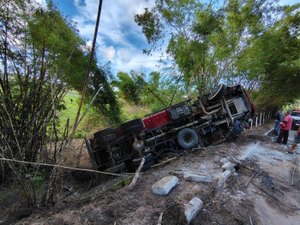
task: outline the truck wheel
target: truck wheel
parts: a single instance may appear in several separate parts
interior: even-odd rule
[[[177,138],[178,144],[184,149],[189,149],[196,146],[198,143],[198,137],[197,133],[194,129],[188,128],[184,128],[178,133]]]
[[[208,96],[208,100],[212,101],[215,100],[219,99],[225,92],[226,90],[226,85],[222,84],[220,85],[219,86],[219,87]]]
[[[108,135],[114,133],[116,133],[114,128],[109,127],[111,128],[106,128],[95,133],[94,134],[94,138],[97,139],[102,137],[103,136]]]
[[[116,129],[110,128],[106,128],[106,129],[99,131],[95,133],[94,132],[94,137],[95,139],[97,144],[102,144],[104,142],[108,142],[112,141],[117,138],[118,135],[117,134],[115,130]]]
[[[125,123],[121,124],[121,128],[122,128],[124,134],[128,134],[129,135],[137,133],[143,130],[144,128],[144,126],[141,119],[136,119],[129,121]]]

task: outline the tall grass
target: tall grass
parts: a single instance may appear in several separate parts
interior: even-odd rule
[[[106,127],[110,127],[112,125],[107,122],[108,120],[103,116],[93,107],[91,107],[81,123],[80,123],[75,135],[75,138],[81,138],[92,135],[95,132]],[[75,91],[69,91],[64,98],[63,102],[64,108],[59,114],[59,124],[58,128],[59,130],[59,134],[61,135],[66,125],[68,118],[71,126],[73,126],[78,108],[78,106],[80,99],[80,94]],[[121,110],[121,117],[122,123],[134,119],[139,118],[143,118],[145,115],[150,113],[149,107],[141,105],[139,106],[129,103],[122,99],[119,99]],[[88,104],[85,104],[82,111],[84,111]]]

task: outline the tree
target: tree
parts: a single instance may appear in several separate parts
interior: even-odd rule
[[[47,158],[49,149],[46,145],[50,137],[50,143],[58,141],[57,129],[58,113],[62,106],[62,101],[64,96],[70,88],[80,90],[83,82],[84,73],[86,69],[88,60],[87,53],[84,49],[85,43],[79,36],[74,26],[64,18],[50,1],[47,9],[32,8],[30,1],[4,0],[0,2],[0,40],[1,44],[0,51],[1,64],[0,77],[0,157],[24,161],[35,162],[39,160],[45,162],[57,163],[56,158],[62,152],[64,139],[59,147],[55,146],[53,157]],[[24,164],[4,163],[0,161],[0,174],[1,182],[6,180],[13,173],[20,183],[29,204],[35,204],[36,202],[34,186],[25,178],[24,174],[31,174],[35,171],[30,165]],[[106,73],[94,63],[92,72],[94,80],[99,80],[94,82],[95,88],[101,88],[100,98],[105,96],[106,100],[98,98],[104,106],[101,112],[106,113],[110,111],[118,115],[118,106],[113,93],[107,81]],[[63,134],[63,138],[67,137],[68,124]]]
[[[300,78],[300,54],[299,50],[300,44],[299,36],[300,32],[300,14],[299,12],[300,4],[292,6],[284,7],[282,18],[262,34],[260,38],[253,41],[251,47],[242,52],[239,61],[239,70],[249,73],[249,76],[259,76],[261,81],[259,90],[257,94],[257,99],[258,105],[262,108],[279,108],[288,103],[300,98],[300,93],[298,85]]]
[[[43,67],[47,67],[48,73],[52,72],[63,82],[67,85],[69,89],[74,89],[80,92],[83,86],[84,78],[88,65],[88,60],[89,54],[85,47],[85,43],[79,35],[73,24],[69,21],[63,18],[51,1],[50,2],[47,11],[41,9],[36,11],[34,15],[35,19],[29,22],[29,27],[32,33],[32,40],[37,48],[41,49],[45,52],[43,61],[48,63]],[[118,105],[117,100],[107,81],[109,77],[109,68],[98,66],[96,56],[94,58],[91,68],[90,77],[89,81],[91,85],[88,92],[91,97],[101,88],[94,105],[111,123],[116,123],[120,122]]]
[[[205,4],[195,0],[177,0],[173,1],[163,0],[157,0],[154,8],[150,10],[146,9],[144,14],[136,15],[135,20],[141,27],[149,43],[154,47],[150,50],[155,50],[157,46],[163,41],[167,42],[167,53],[174,59],[179,69],[184,75],[186,83],[192,90],[195,86],[200,94],[208,91],[218,82],[222,79],[223,81],[236,82],[234,77],[246,79],[251,78],[237,73],[236,59],[241,51],[246,48],[249,40],[257,38],[268,24],[273,5],[271,1],[257,0],[227,0],[223,6],[217,1]]]
[[[113,90],[107,80],[111,75],[109,65],[106,65],[101,67],[97,66],[94,72],[92,72],[91,77],[89,80],[89,84],[88,88],[89,96],[94,96],[98,91],[98,93],[95,100],[93,104],[96,109],[103,115],[107,118],[109,123],[112,124],[117,124],[121,122],[120,115],[120,109],[118,101]]]
[[[142,76],[134,71],[132,71],[130,75],[124,72],[119,72],[117,75],[118,80],[113,80],[112,85],[118,88],[120,93],[120,96],[127,101],[133,103],[137,105],[141,103],[141,92],[143,89],[144,84],[144,80]]]
[[[37,39],[33,36],[38,32],[30,24],[40,20],[38,15],[41,11],[36,14],[32,10],[28,1],[0,1],[2,11],[0,12],[1,35],[1,40],[3,48],[0,49],[1,67],[5,69],[0,72],[0,117],[1,121],[0,128],[0,156],[5,158],[28,161],[36,161],[39,155],[43,155],[46,149],[47,129],[49,125],[53,125],[55,131],[55,120],[56,114],[60,107],[61,101],[66,91],[66,85],[57,74],[61,72],[57,63],[54,51],[49,50],[55,46],[54,41],[50,38],[53,34],[53,30],[49,30],[49,39]],[[22,174],[27,174],[33,171],[29,165],[8,163],[1,166],[2,182],[13,173],[20,183],[29,204],[36,204],[34,186],[29,183]],[[56,21],[56,17],[53,17],[52,23]],[[51,9],[48,13],[52,13],[55,9]]]

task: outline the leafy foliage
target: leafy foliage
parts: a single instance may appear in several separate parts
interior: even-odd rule
[[[256,0],[233,0],[225,1],[223,6],[219,1],[212,1],[208,3],[202,3],[192,0],[177,0],[173,1],[163,0],[157,0],[155,7],[141,15],[136,15],[136,21],[143,31],[150,29],[146,36],[149,42],[152,42],[152,46],[157,46],[165,42],[168,43],[167,52],[173,59],[184,76],[184,81],[189,90],[197,89],[201,93],[209,91],[215,84],[221,81],[230,84],[240,83],[250,90],[259,91],[259,98],[260,106],[278,107],[299,97],[298,92],[294,87],[298,76],[299,53],[298,49],[299,33],[299,5],[280,7],[274,1]],[[156,18],[157,30],[155,25],[150,26],[145,20],[151,10],[151,18]],[[274,94],[281,94],[276,99],[270,100]],[[283,92],[273,92],[273,90],[283,89]],[[283,71],[290,75],[285,78]],[[153,47],[149,51],[157,49]]]
[[[121,122],[120,115],[120,107],[114,92],[107,80],[110,75],[110,70],[109,66],[98,67],[98,65],[95,70],[91,75],[90,84],[88,88],[89,92],[89,95],[92,96],[98,91],[99,91],[94,102],[95,107],[103,116],[109,120],[109,123],[113,124],[117,124]]]
[[[130,75],[124,72],[119,72],[117,75],[118,80],[113,80],[112,85],[118,88],[120,92],[122,98],[129,102],[131,102],[137,105],[141,103],[141,98],[140,100],[141,94],[142,89],[143,91],[144,82],[145,84],[143,77],[140,75],[133,72]]]
[[[0,40],[1,44],[0,51],[1,64],[0,77],[0,157],[34,162],[38,160],[46,162],[56,163],[63,149],[64,139],[58,147],[57,142],[59,137],[58,122],[58,113],[63,107],[62,101],[65,95],[70,88],[81,90],[88,60],[88,53],[84,48],[85,43],[79,36],[72,24],[63,18],[50,0],[47,9],[35,9],[30,6],[31,1],[11,1],[5,0],[0,2]],[[94,94],[96,89],[101,91],[96,101],[101,113],[107,115],[113,121],[119,121],[119,110],[117,100],[107,80],[108,73],[94,63],[91,72],[92,76],[90,94]],[[26,164],[1,163],[0,182],[4,181],[13,173],[20,183],[29,204],[36,204],[34,185],[29,184],[36,181],[25,180],[24,174],[29,174],[33,172],[32,167]],[[48,203],[52,201],[54,187],[50,181],[49,188],[50,192],[46,193],[47,198],[41,203]],[[69,122],[61,136],[65,139],[68,134]],[[56,170],[54,170],[52,182],[56,186]],[[46,146],[48,138],[50,138],[50,149]],[[55,146],[51,150],[53,141]]]
[[[257,98],[258,103],[261,108],[270,107],[281,107],[285,104],[293,102],[296,99],[300,98],[300,93],[298,85],[300,80],[300,54],[299,50],[300,46],[299,33],[300,16],[299,11],[299,4],[298,7],[294,6],[285,8],[286,13],[283,18],[263,33],[260,38],[253,41],[251,46],[243,51],[238,62],[239,62],[239,70],[246,72],[252,77],[259,77],[261,81],[259,92]]]

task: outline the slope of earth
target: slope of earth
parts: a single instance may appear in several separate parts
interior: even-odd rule
[[[111,178],[88,191],[75,191],[58,202],[56,206],[46,211],[37,211],[28,218],[21,220],[18,224],[54,225],[67,224],[89,224],[144,225],[161,224],[165,225],[186,224],[184,214],[184,206],[194,197],[200,198],[205,205],[190,224],[199,225],[220,224],[227,225],[258,224],[265,225],[298,225],[300,220],[300,181],[299,154],[289,155],[285,153],[287,147],[273,142],[272,139],[264,134],[271,125],[265,125],[252,130],[248,130],[233,142],[227,142],[201,149],[196,149],[192,151],[184,151],[183,155],[165,164],[160,165],[140,174],[140,177],[132,191],[127,189],[128,178]],[[151,186],[160,179],[171,174],[179,177],[180,183],[166,196],[159,196],[152,193]],[[221,189],[216,189],[217,182],[223,172],[221,159],[226,158],[237,165],[237,172],[229,178]],[[185,170],[198,174],[212,175],[213,179],[212,183],[199,183],[185,180],[182,175]]]

